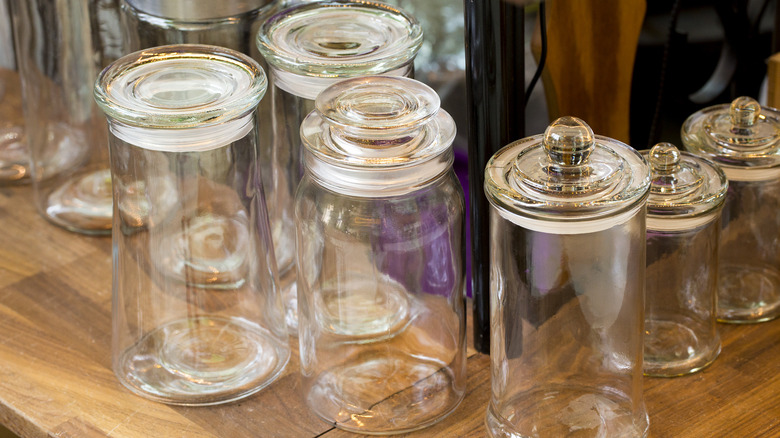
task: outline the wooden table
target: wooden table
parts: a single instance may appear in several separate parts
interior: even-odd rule
[[[76,235],[49,224],[34,211],[31,187],[0,187],[0,423],[23,437],[267,437],[346,437],[353,436],[315,418],[304,406],[299,394],[298,360],[294,356],[284,375],[267,389],[238,403],[206,408],[173,407],[147,401],[128,392],[115,379],[110,368],[111,239]],[[651,437],[780,437],[780,320],[756,325],[722,326],[723,352],[714,365],[700,373],[680,379],[645,379],[646,402],[651,422]],[[435,426],[407,436],[426,437],[486,436],[483,421],[490,392],[489,357],[471,351],[468,360],[468,385],[466,398],[456,412]]]

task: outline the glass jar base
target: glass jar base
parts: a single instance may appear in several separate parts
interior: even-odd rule
[[[26,145],[26,137],[23,128],[17,126],[5,127],[7,128],[0,127],[0,185],[7,184],[16,184],[30,182],[30,173],[28,168],[29,156]]]
[[[270,383],[281,373],[289,358],[286,346],[279,344],[270,333],[258,326],[242,319],[203,316],[197,318],[178,320],[152,331],[124,353],[115,366],[117,377],[127,388],[139,395],[159,402],[177,405],[211,405],[240,399],[258,391]]]
[[[493,402],[489,403],[485,422],[489,437],[497,438],[545,438],[550,437],[593,438],[597,437],[630,438],[647,436],[649,423],[645,411],[632,413],[630,399],[613,394],[601,392],[594,389],[560,386],[551,386],[520,394],[504,402],[502,408],[495,407]]]
[[[698,331],[691,328],[693,324],[681,318],[681,321],[653,319],[645,321],[644,354],[644,363],[643,368],[644,374],[648,376],[667,377],[679,376],[696,372],[704,368],[713,362],[720,352],[720,343],[717,336],[706,336],[707,332]]]
[[[718,311],[718,320],[727,323],[754,323],[767,321],[780,316],[780,274],[777,270],[759,266],[739,265],[721,266]]]
[[[465,394],[464,388],[457,383],[448,365],[435,361],[425,361],[409,356],[388,352],[366,357],[362,354],[360,362],[351,361],[345,365],[328,370],[316,378],[306,397],[308,406],[325,421],[347,431],[365,434],[384,435],[410,432],[427,427],[440,421],[456,408]]]
[[[107,234],[111,232],[113,209],[111,178],[110,172],[107,168],[85,172],[73,176],[66,182],[55,189],[45,201],[45,216],[52,222],[69,230],[89,234]]]

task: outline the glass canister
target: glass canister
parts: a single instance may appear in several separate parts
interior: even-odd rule
[[[216,45],[232,49],[250,55],[255,48],[254,36],[259,26],[258,18],[261,8],[270,2],[267,0],[231,0],[209,1],[175,0],[122,0],[122,21],[126,47],[129,52],[162,45],[188,43]]]
[[[717,317],[718,257],[721,213],[728,185],[725,174],[712,162],[689,153],[679,151],[673,144],[661,143],[642,153],[650,164],[652,184],[647,204],[647,268],[646,277],[644,371],[646,375],[670,377],[696,372],[713,362],[720,352],[720,339],[716,328]]]
[[[763,108],[751,97],[739,97],[731,103],[708,107],[691,115],[683,124],[682,137],[685,148],[696,154],[709,158],[721,167],[730,182],[722,216],[722,227],[720,239],[718,317],[721,322],[745,323],[766,321],[780,316],[780,112],[771,108]]]
[[[439,108],[439,97],[426,85],[407,78],[372,76],[345,80],[324,90],[316,100],[316,109],[302,122],[301,136],[306,148],[304,158],[306,171],[296,196],[299,320],[303,394],[309,407],[324,420],[348,431],[375,434],[399,433],[422,428],[437,422],[456,408],[465,392],[464,229],[465,212],[462,189],[452,169],[455,126],[451,117]]]
[[[109,119],[111,171],[114,183],[113,282],[113,368],[121,383],[135,393],[156,401],[181,405],[209,405],[238,399],[253,393],[270,383],[281,373],[290,355],[267,216],[257,163],[254,109],[266,91],[266,75],[252,59],[229,49],[198,45],[174,45],[145,50],[123,57],[101,73],[95,88],[95,97]]]
[[[29,182],[29,155],[26,143],[22,105],[20,76],[16,68],[15,51],[11,27],[11,18],[7,0],[0,0],[0,185],[12,184]]]
[[[591,128],[580,119],[565,116],[551,123],[544,134],[525,138],[503,148],[492,157],[485,170],[485,191],[491,206],[491,359],[492,393],[485,424],[492,437],[638,437],[647,435],[648,421],[642,394],[642,371],[645,274],[645,212],[650,183],[648,166],[639,153],[621,142],[593,134]]]
[[[286,308],[286,320],[292,332],[297,333],[297,319],[294,212],[294,199],[296,188],[303,174],[302,151],[299,129],[304,117],[314,109],[314,100],[320,92],[333,83],[346,78],[374,75],[412,76],[413,60],[422,42],[422,32],[417,20],[400,10],[379,2],[353,1],[321,1],[294,5],[271,16],[263,23],[257,37],[257,46],[270,67],[273,139],[269,150],[260,152],[270,160],[272,168],[271,178],[266,185],[266,196],[269,202],[270,218]]]
[[[92,97],[92,87],[100,70],[121,55],[118,0],[64,1],[38,0],[10,0],[18,64],[21,81],[35,202],[40,213],[48,220],[69,230],[89,234],[109,234],[111,226],[111,181],[109,169],[106,124]]]

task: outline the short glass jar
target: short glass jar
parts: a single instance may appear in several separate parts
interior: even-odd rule
[[[302,122],[301,135],[305,148],[305,174],[296,195],[299,321],[303,394],[308,406],[325,421],[348,431],[375,434],[401,433],[429,426],[456,409],[465,392],[466,354],[464,284],[464,197],[452,167],[455,126],[451,117],[439,108],[439,98],[429,87],[408,78],[372,76],[345,80],[325,89],[316,100],[316,109]]]
[[[780,196],[780,112],[771,108],[762,108],[753,98],[741,97],[728,104],[712,106],[692,114],[682,126],[682,139],[686,149],[713,161],[721,167],[730,182],[722,215],[722,227],[720,240],[718,319],[723,322],[747,323],[771,320],[780,315]]]
[[[669,377],[696,372],[713,362],[720,352],[720,340],[717,329],[718,262],[722,210],[728,185],[725,174],[711,161],[686,152],[680,152],[673,144],[661,143],[642,153],[650,164],[652,182],[647,211],[647,261],[645,306],[644,371],[645,375]]]
[[[273,108],[271,115],[273,128],[271,144],[260,153],[272,163],[271,180],[266,182],[266,194],[269,204],[269,212],[286,308],[286,319],[292,333],[297,333],[297,320],[294,212],[294,199],[296,188],[303,175],[302,148],[299,132],[302,121],[314,108],[314,100],[320,92],[330,85],[342,79],[371,75],[411,76],[413,72],[413,61],[422,41],[422,30],[414,18],[400,10],[382,3],[351,0],[297,3],[271,16],[263,23],[257,36],[257,46],[269,66],[272,86],[270,91]]]
[[[95,98],[109,119],[109,143],[114,202],[113,263],[113,369],[121,383],[135,393],[156,401],[180,405],[210,405],[238,399],[260,390],[280,375],[290,355],[268,222],[257,163],[255,107],[267,90],[264,70],[250,58],[232,50],[214,46],[176,45],[143,50],[123,57],[102,72],[95,87]]]
[[[650,186],[648,165],[638,152],[618,141],[594,135],[590,127],[580,119],[565,116],[551,123],[544,134],[522,139],[501,149],[489,160],[485,173],[485,192],[490,203],[491,263],[491,360],[492,394],[485,419],[491,437],[638,437],[647,435],[648,421],[642,394],[642,371],[645,271],[645,204]]]

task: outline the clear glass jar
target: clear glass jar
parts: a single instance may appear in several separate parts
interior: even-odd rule
[[[376,434],[400,433],[430,426],[454,410],[464,395],[466,380],[464,285],[464,197],[452,168],[455,125],[448,113],[439,110],[439,97],[427,86],[408,78],[372,76],[345,80],[324,90],[316,100],[316,109],[302,122],[301,135],[305,148],[305,174],[296,195],[299,319],[303,395],[309,407],[324,420],[348,431]]]
[[[6,0],[0,0],[0,186],[10,184],[25,183],[30,181],[29,160],[23,116],[21,92],[21,81],[16,66],[15,51],[11,29],[11,20],[10,11]]]
[[[272,106],[272,142],[267,150],[260,153],[270,158],[272,179],[265,185],[277,259],[279,266],[286,310],[286,319],[292,333],[297,333],[297,298],[295,254],[294,199],[296,189],[303,174],[302,149],[299,131],[303,118],[314,109],[314,100],[320,92],[330,85],[342,79],[370,75],[412,76],[413,61],[422,41],[422,31],[416,20],[402,11],[379,2],[349,1],[325,1],[294,5],[272,16],[263,23],[257,36],[257,46],[270,68]]]
[[[111,181],[109,169],[106,124],[92,97],[92,87],[100,70],[121,55],[121,37],[118,32],[119,15],[118,0],[69,1],[29,0],[11,0],[14,36],[18,57],[18,68],[21,78],[35,202],[40,213],[48,220],[69,230],[89,234],[109,234],[111,227]]]
[[[258,18],[262,7],[269,3],[269,0],[229,0],[211,1],[173,0],[123,0],[122,9],[122,24],[126,47],[129,52],[162,45],[188,43],[214,45],[233,49],[250,56],[255,49],[254,36],[260,24]]]
[[[649,169],[641,154],[616,140],[594,135],[590,127],[578,118],[564,117],[553,122],[543,134],[516,141],[497,152],[488,163],[485,174],[485,192],[491,204],[491,359],[492,393],[485,422],[492,437],[637,437],[647,435],[648,421],[642,394],[643,314],[645,279],[645,203],[650,186]]]
[[[780,316],[780,192],[780,112],[770,108],[762,108],[753,98],[741,97],[728,104],[712,106],[692,114],[683,124],[682,137],[685,148],[694,153],[709,158],[721,167],[730,182],[723,211],[720,241],[718,317],[721,322],[746,323],[766,321]]]
[[[212,46],[176,45],[144,50],[123,57],[100,74],[94,96],[108,117],[114,202],[113,264],[113,368],[121,383],[133,392],[156,401],[181,405],[209,405],[242,398],[271,383],[282,371],[290,355],[267,216],[257,164],[254,109],[266,91],[266,75],[257,63],[233,50]]]
[[[652,187],[648,200],[647,237],[647,261],[645,306],[644,371],[646,375],[669,377],[696,372],[713,362],[720,352],[720,340],[717,330],[718,260],[721,213],[728,185],[725,174],[712,162],[689,153],[679,151],[673,144],[661,143],[642,153],[651,166]]]

